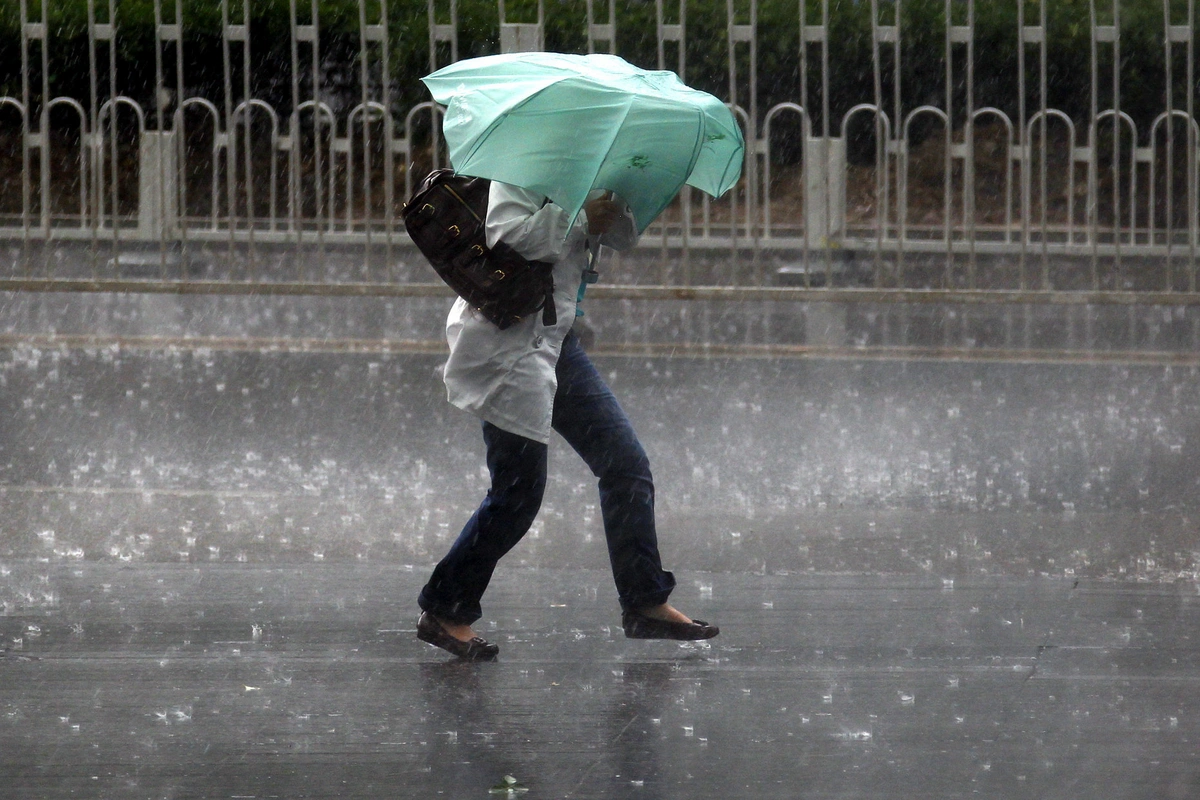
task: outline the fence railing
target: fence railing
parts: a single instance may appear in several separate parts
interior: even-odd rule
[[[746,133],[747,158],[739,188],[718,201],[686,190],[642,239],[645,256],[681,260],[728,255],[756,267],[721,273],[719,282],[751,286],[787,281],[803,287],[865,285],[879,289],[1151,291],[1195,295],[1200,244],[1200,131],[1195,106],[1195,0],[1161,0],[1162,107],[1148,119],[1138,120],[1122,106],[1122,3],[1086,3],[1090,93],[1082,115],[1048,106],[1048,0],[1018,3],[1010,35],[1018,54],[1015,97],[1000,105],[976,106],[976,88],[988,79],[988,55],[979,51],[975,1],[946,3],[938,62],[944,94],[939,103],[910,104],[901,77],[911,53],[901,3],[870,0],[871,96],[834,101],[830,88],[842,47],[827,0],[801,0],[794,8],[796,91],[790,99],[762,102],[762,0],[727,1],[720,20],[697,18],[697,0],[655,0],[654,64],[687,75],[695,28],[725,27],[725,97]],[[0,99],[0,238],[21,246],[10,275],[55,277],[47,243],[86,242],[91,279],[115,278],[130,250],[160,252],[160,266],[188,247],[291,248],[324,257],[327,247],[362,246],[380,263],[377,280],[404,280],[389,269],[408,242],[398,218],[402,202],[427,170],[445,161],[438,140],[439,109],[431,102],[399,102],[420,74],[399,74],[388,0],[346,0],[358,13],[356,47],[326,54],[319,4],[290,2],[283,43],[260,49],[289,54],[285,62],[256,60],[254,1],[220,0],[216,45],[205,39],[203,52],[219,54],[221,80],[193,89],[187,55],[194,26],[181,0],[153,0],[153,20],[124,22],[117,0],[77,0],[86,11],[86,54],[58,49],[48,1],[21,0],[19,21],[20,93]],[[566,6],[538,1],[519,10],[479,0],[497,15],[496,50],[543,49],[550,20]],[[465,2],[426,0],[428,68],[459,58]],[[580,38],[588,51],[616,50],[622,24],[614,0],[587,0]],[[152,27],[153,83],[129,87],[117,69],[122,37],[143,34]],[[56,93],[57,64],[87,57],[85,96]],[[288,259],[275,259],[276,271],[229,277],[343,280],[305,258],[305,274],[287,273]],[[664,282],[696,283],[696,273],[680,271]],[[255,95],[270,71],[271,100]]]

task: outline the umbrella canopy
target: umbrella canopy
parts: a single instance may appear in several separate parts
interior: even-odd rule
[[[671,201],[686,182],[716,198],[733,186],[740,176],[744,153],[743,135],[730,110],[713,95],[687,87],[672,71],[644,71],[613,55],[572,55],[552,53],[514,53],[463,60],[422,78],[436,102],[446,107],[443,128],[453,166],[458,173],[502,181],[544,194],[575,218],[593,188],[613,191],[630,205],[639,231],[643,231]]]

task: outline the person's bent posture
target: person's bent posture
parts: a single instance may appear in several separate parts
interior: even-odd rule
[[[493,181],[486,220],[488,246],[504,241],[527,259],[552,263],[557,324],[546,327],[541,314],[532,314],[502,331],[459,298],[449,314],[446,331],[451,352],[443,373],[451,404],[480,416],[492,486],[420,593],[419,638],[467,659],[492,659],[499,649],[476,635],[471,626],[482,614],[480,603],[497,563],[527,532],[540,508],[547,479],[547,445],[552,428],[568,442],[597,476],[603,523],[626,636],[633,638],[695,640],[716,637],[719,628],[685,616],[667,602],[676,580],[661,564],[655,528],[653,483],[648,459],[628,419],[571,330],[595,254],[602,244],[622,251],[636,244],[637,232],[627,207],[611,195],[595,192],[573,224],[564,210],[537,193]]]

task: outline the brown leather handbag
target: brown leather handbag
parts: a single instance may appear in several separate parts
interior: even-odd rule
[[[444,282],[500,329],[504,329],[530,314],[542,309],[544,325],[551,326],[557,323],[553,292],[552,265],[546,262],[528,261],[503,242],[489,248],[486,243],[485,224],[490,181],[482,178],[457,175],[450,168],[431,171],[401,211],[407,232]]]

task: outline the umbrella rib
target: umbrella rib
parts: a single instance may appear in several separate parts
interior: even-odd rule
[[[472,159],[476,153],[487,141],[494,129],[499,126],[506,117],[533,101],[537,96],[539,92],[534,92],[522,98],[517,102],[503,109],[500,113],[496,114],[495,118],[484,132],[476,137],[471,150],[463,156],[461,160],[468,161]],[[538,91],[545,91],[549,87],[568,80],[574,76],[564,75],[557,76]]]
[[[610,154],[621,129],[621,124],[611,125],[611,133],[607,143],[603,149],[603,156],[596,160],[596,168],[589,182],[589,193],[596,188],[595,183],[602,165]],[[635,97],[631,95],[625,98],[625,106],[621,120],[622,124],[628,116]],[[582,206],[570,217],[569,226],[573,226],[582,208]]]
[[[596,174],[592,178],[592,189],[597,188],[594,184],[599,173],[600,167],[608,158],[619,135],[621,128],[628,117],[634,101],[635,95],[630,95],[625,98],[625,106],[621,118],[620,123],[612,126],[610,137],[603,150],[603,156],[597,160]]]
[[[685,185],[690,185],[691,176],[695,168],[704,145],[705,125],[705,115],[701,109],[694,109],[697,126],[696,143],[693,149],[686,175],[676,191],[661,203],[645,226],[639,225],[639,232],[643,232],[646,227],[673,201],[679,190]]]

